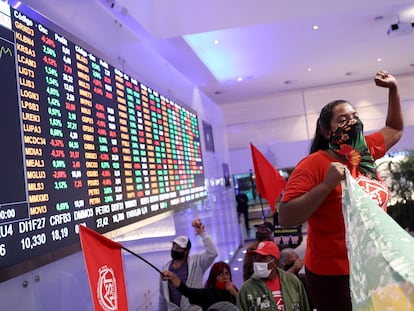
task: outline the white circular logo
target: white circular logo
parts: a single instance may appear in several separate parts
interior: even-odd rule
[[[99,278],[97,286],[97,296],[100,306],[106,311],[114,311],[118,309],[118,300],[117,293],[116,280],[115,275],[113,269],[105,265],[99,268]]]
[[[361,175],[356,178],[356,182],[364,189],[364,191],[370,195],[371,199],[375,201],[382,209],[386,211],[390,195],[390,193],[386,185],[383,181],[368,178],[362,175]]]

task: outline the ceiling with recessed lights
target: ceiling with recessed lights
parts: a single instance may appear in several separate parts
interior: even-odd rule
[[[182,0],[26,0],[25,3],[48,16],[67,29],[75,29],[77,34],[88,32],[99,33],[99,29],[105,29],[101,24],[111,24],[116,14],[119,22],[128,25],[131,20],[135,23],[137,36],[153,45],[169,62],[193,81],[210,97],[221,104],[283,91],[371,78],[378,68],[384,68],[396,74],[414,72],[414,32],[410,35],[387,34],[390,25],[402,21],[414,21],[414,2],[410,0],[369,0],[327,1],[323,0],[291,1],[261,1],[215,0],[204,1]],[[124,38],[119,38],[119,42],[110,41],[119,48],[105,53],[118,53],[128,64],[133,64],[134,53],[133,38],[126,42]],[[113,15],[105,14],[99,6],[112,6]],[[104,36],[96,36],[95,40],[108,40]],[[181,58],[173,57],[178,52],[186,57]],[[174,55],[170,49],[175,49]]]
[[[115,59],[120,59],[128,66],[133,66],[140,44],[150,45],[170,64],[183,74],[219,105],[226,105],[241,101],[259,99],[276,93],[371,79],[377,70],[383,68],[396,75],[414,74],[414,29],[409,23],[414,21],[414,0],[359,0],[337,1],[315,0],[300,1],[262,0],[251,1],[237,0],[66,0],[24,0],[27,4],[53,20],[62,27]],[[128,32],[121,34],[112,31],[112,27],[127,28]],[[391,25],[401,25],[399,30],[388,33]]]

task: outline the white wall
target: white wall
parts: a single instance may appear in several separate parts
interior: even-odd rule
[[[307,141],[274,143],[272,144],[256,146],[273,165],[278,169],[294,167],[300,160],[308,154],[311,142],[311,140],[305,140]],[[251,152],[249,148],[234,150],[230,151],[231,174],[245,173],[252,169],[253,169],[253,163],[251,157]],[[410,149],[414,149],[414,141],[412,137],[414,136],[414,126],[407,126],[400,141],[389,151],[392,152],[396,152]]]
[[[230,151],[231,174],[245,173],[253,168],[249,143],[253,143],[276,168],[281,169],[295,166],[298,161],[308,154],[310,145],[314,134],[317,119],[321,108],[330,101],[337,99],[344,99],[349,101],[356,107],[363,122],[365,132],[371,132],[377,130],[384,126],[388,99],[387,89],[381,89],[372,85],[373,81],[363,81],[358,83],[336,85],[298,91],[287,94],[277,95],[253,102],[243,102],[240,109],[233,111],[238,103],[223,106],[226,122],[230,124],[227,128]],[[399,89],[404,116],[405,130],[402,139],[390,151],[399,151],[407,149],[414,149],[414,140],[410,139],[414,132],[414,75],[409,75],[398,78]],[[279,113],[274,111],[274,107],[280,106],[283,102],[286,109]],[[263,121],[249,120],[245,117],[250,113],[251,119],[257,117]],[[258,112],[257,116],[254,111]]]

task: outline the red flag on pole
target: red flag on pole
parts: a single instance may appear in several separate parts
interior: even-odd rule
[[[252,143],[250,143],[254,167],[255,174],[256,178],[256,188],[259,195],[267,200],[273,213],[275,213],[275,207],[276,201],[279,196],[284,188],[286,184],[285,180],[275,168],[264,156]]]
[[[92,297],[95,311],[128,311],[128,307],[121,250],[121,245],[80,224],[80,238],[88,274]]]

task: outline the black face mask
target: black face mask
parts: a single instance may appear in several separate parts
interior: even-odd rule
[[[363,122],[358,118],[353,118],[339,125],[335,131],[331,133],[329,140],[329,149],[330,149],[344,159],[351,165],[356,168],[362,173],[375,179],[377,179],[376,168],[375,162],[367,146],[365,138],[363,134]]]
[[[171,251],[171,256],[173,260],[180,260],[184,259],[185,253],[186,252],[180,252],[172,250]]]
[[[295,263],[290,263],[292,264],[288,264],[284,265],[284,270],[286,271],[292,268],[294,264]]]
[[[256,232],[256,240],[261,242],[262,241],[268,240],[268,238],[266,234],[262,232]]]

